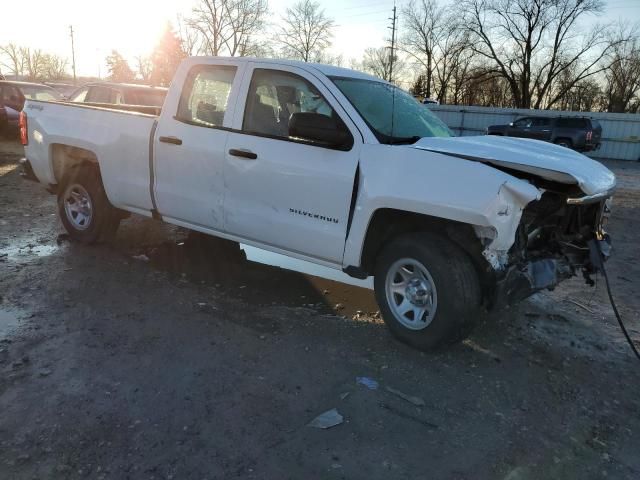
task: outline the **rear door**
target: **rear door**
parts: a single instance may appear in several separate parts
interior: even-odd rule
[[[347,226],[362,137],[331,93],[317,77],[300,68],[270,64],[252,63],[246,73],[226,151],[224,212],[227,231],[248,241],[334,264],[342,262]],[[351,144],[347,147],[332,147],[289,135],[289,122],[293,113],[322,114],[347,129]]]
[[[532,119],[530,130],[530,134],[529,138],[547,141],[551,141],[551,118],[537,117]]]
[[[224,166],[228,129],[231,125],[233,108],[240,82],[243,64],[231,60],[222,65],[203,64],[192,67],[186,78],[177,108],[168,112],[169,106],[164,109],[155,134],[154,174],[156,207],[160,214],[177,222],[223,232]]]

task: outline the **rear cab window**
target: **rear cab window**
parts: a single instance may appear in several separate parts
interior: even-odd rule
[[[205,127],[223,127],[224,117],[227,111],[229,98],[236,73],[238,67],[223,65],[202,65],[192,68],[187,77],[181,96],[176,117],[177,120]]]

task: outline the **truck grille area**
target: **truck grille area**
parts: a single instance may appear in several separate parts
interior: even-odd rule
[[[542,258],[557,257],[565,258],[572,267],[589,268],[589,241],[599,236],[603,232],[601,223],[604,201],[582,205],[567,205],[567,194],[550,191],[546,191],[539,200],[530,203],[524,210],[518,231],[517,239],[510,253],[510,258],[513,263]]]

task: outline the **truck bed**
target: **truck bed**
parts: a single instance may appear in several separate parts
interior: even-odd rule
[[[61,180],[62,167],[69,155],[90,155],[99,160],[102,178],[107,195],[114,205],[120,207],[130,207],[140,211],[150,210],[152,206],[149,189],[150,173],[150,136],[157,115],[139,112],[134,106],[94,105],[28,100],[25,105],[30,136],[29,144],[26,148],[34,173],[41,183],[56,186]],[[105,159],[116,159],[124,161],[101,161]]]

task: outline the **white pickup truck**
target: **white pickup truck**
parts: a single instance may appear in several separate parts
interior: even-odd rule
[[[594,270],[593,254],[600,255],[609,243],[601,228],[616,177],[601,164],[571,150],[540,141],[489,136],[455,137],[437,117],[401,89],[366,74],[331,66],[279,60],[197,57],[184,60],[177,72],[159,116],[107,108],[28,100],[21,123],[21,136],[26,148],[25,171],[57,194],[61,220],[72,237],[90,244],[114,233],[121,219],[130,212],[338,269],[358,278],[374,275],[375,294],[387,326],[401,340],[424,350],[459,338],[478,313],[520,299],[582,271],[588,281]]]

